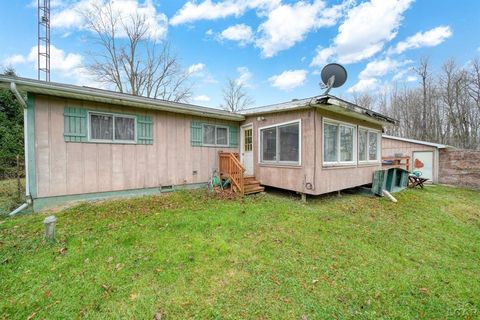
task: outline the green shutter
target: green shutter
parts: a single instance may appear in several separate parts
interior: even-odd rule
[[[87,110],[82,108],[65,106],[64,111],[64,137],[66,142],[87,142]]]
[[[191,142],[192,146],[201,146],[202,144],[203,126],[201,122],[193,121],[191,123]]]
[[[239,145],[239,128],[235,126],[230,126],[229,129],[230,135],[229,139],[230,147],[238,147]]]
[[[153,121],[151,116],[140,115],[138,116],[137,117],[137,143],[140,144],[153,144]]]

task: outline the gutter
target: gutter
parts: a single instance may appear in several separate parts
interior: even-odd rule
[[[27,132],[28,132],[27,128],[28,124],[27,119],[28,105],[24,98],[17,89],[15,82],[11,81],[10,84],[10,91],[14,94],[18,101],[23,107],[24,125],[24,150],[25,172],[25,190],[26,202],[10,213],[9,212],[9,216],[13,216],[18,213],[27,208],[31,202],[30,195],[29,177],[28,164],[28,157],[29,159],[28,150],[28,136]]]

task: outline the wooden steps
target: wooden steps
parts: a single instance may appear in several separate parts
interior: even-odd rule
[[[262,192],[264,191],[264,187],[260,185],[260,182],[256,180],[254,176],[247,176],[245,177],[244,178],[244,194],[252,194]]]
[[[245,176],[244,174],[246,170],[240,162],[238,153],[227,152],[219,151],[219,171],[221,180],[229,179],[231,187],[234,192],[238,192],[244,195],[248,194],[252,194],[264,191],[264,187],[261,186],[259,181],[256,180],[254,176]]]

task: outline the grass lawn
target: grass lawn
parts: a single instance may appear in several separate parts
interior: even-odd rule
[[[163,315],[162,319],[301,319],[348,318],[362,319],[463,318],[480,318],[480,192],[439,186],[396,193],[399,203],[395,204],[384,199],[355,195],[317,198],[306,204],[288,196],[275,194],[249,196],[242,200],[222,200],[203,191],[171,193],[167,195],[80,205],[57,213],[58,243],[48,244],[42,240],[44,214],[25,215],[0,221],[0,319],[68,319],[77,318],[100,319],[152,319],[157,312]]]

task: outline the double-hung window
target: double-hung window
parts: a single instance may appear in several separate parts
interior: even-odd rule
[[[325,120],[323,124],[323,163],[326,165],[341,165],[354,164],[356,160],[356,126],[331,120]]]
[[[359,162],[378,162],[380,158],[379,153],[380,155],[380,132],[376,130],[359,127],[359,131],[358,144],[359,153],[358,151]]]
[[[89,140],[95,142],[105,142],[128,143],[136,143],[136,117],[134,116],[105,113],[89,112]]]
[[[203,124],[203,144],[211,146],[229,146],[229,129],[228,127],[209,124]]]
[[[262,128],[260,128],[260,162],[264,163],[289,164],[296,165],[300,164],[301,133],[300,120],[295,120],[295,121]]]

